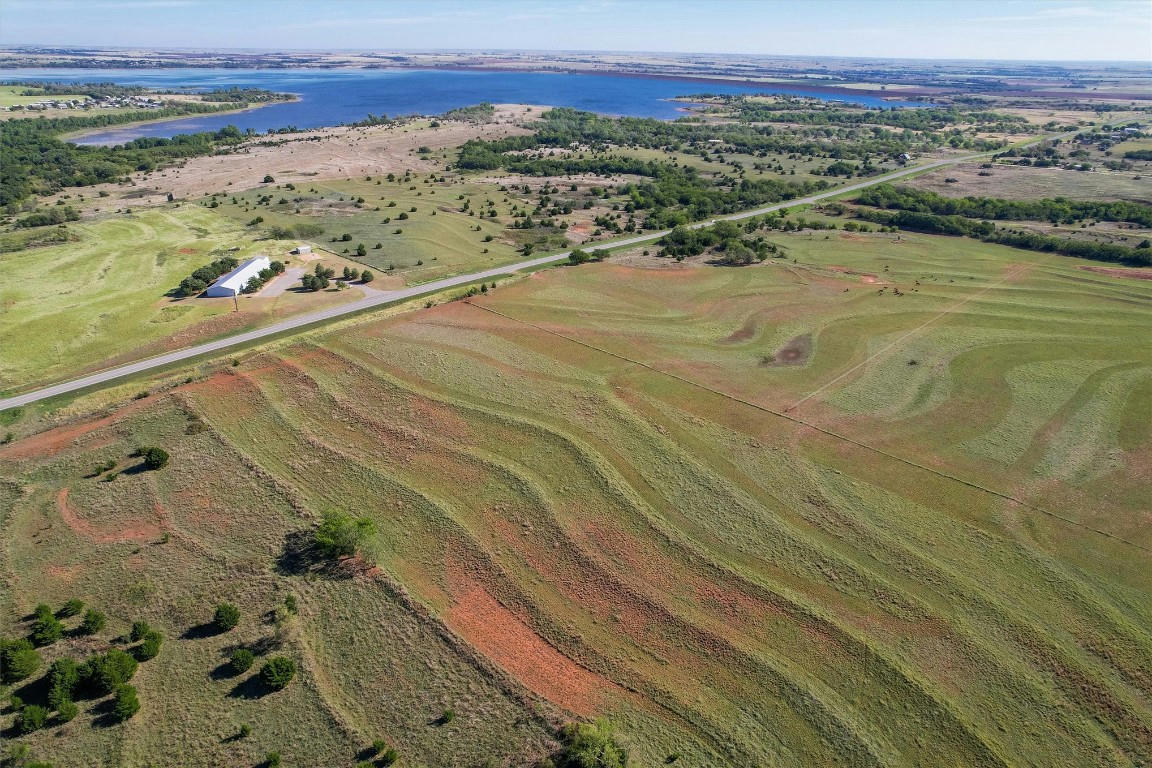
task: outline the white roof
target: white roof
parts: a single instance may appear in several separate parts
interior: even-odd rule
[[[213,284],[212,288],[226,288],[239,293],[249,280],[263,269],[270,267],[270,259],[266,256],[260,256],[248,260],[240,264],[236,268],[217,279]]]

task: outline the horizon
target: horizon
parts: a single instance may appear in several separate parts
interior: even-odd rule
[[[227,51],[231,50],[335,52],[372,51],[514,51],[801,57],[923,61],[987,61],[1145,64],[1152,60],[1152,5],[1138,0],[1061,1],[1057,0],[972,0],[968,3],[816,0],[805,4],[803,16],[779,14],[791,6],[781,1],[715,0],[705,6],[649,0],[586,0],[565,6],[549,0],[520,0],[509,2],[447,0],[338,3],[318,8],[312,3],[257,0],[241,5],[215,0],[6,0],[0,8],[0,47],[74,47],[159,50]]]

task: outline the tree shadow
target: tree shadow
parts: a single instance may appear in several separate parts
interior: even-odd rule
[[[243,672],[237,672],[232,666],[230,660],[226,660],[213,669],[210,673],[211,680],[219,681],[238,677]]]
[[[253,675],[238,683],[229,691],[228,696],[232,698],[241,699],[253,700],[262,698],[273,691],[261,681],[258,675]]]
[[[317,575],[333,579],[350,579],[356,574],[356,564],[349,558],[333,559],[325,555],[315,544],[312,529],[300,529],[286,533],[281,553],[276,560],[277,571],[282,575]]]
[[[181,635],[181,639],[202,639],[216,636],[222,634],[227,631],[220,628],[214,622],[210,621],[189,628]]]
[[[95,716],[92,722],[92,727],[102,729],[110,728],[121,723],[120,719],[116,716],[114,711],[115,705],[115,697],[111,697],[94,706],[91,711]]]

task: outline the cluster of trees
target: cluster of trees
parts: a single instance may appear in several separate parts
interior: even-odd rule
[[[73,208],[69,206],[57,206],[41,211],[37,211],[19,219],[13,224],[17,228],[30,228],[57,225],[70,221],[75,221],[79,219],[79,213]]]
[[[1123,156],[1125,159],[1132,160],[1152,160],[1152,150],[1131,150],[1125,152]]]
[[[99,697],[113,694],[108,714],[116,721],[127,720],[138,711],[140,704],[136,688],[129,684],[140,663],[158,656],[164,636],[142,620],[133,624],[129,638],[136,645],[128,651],[115,647],[90,656],[81,663],[67,657],[56,659],[50,666],[41,684],[30,688],[43,698],[38,702],[26,703],[13,695],[9,702],[17,714],[15,726],[19,733],[29,733],[46,726],[53,711],[57,723],[65,723],[76,717],[78,710],[75,700],[79,697]],[[83,601],[72,599],[54,613],[49,606],[42,604],[36,607],[29,637],[16,639],[0,638],[0,672],[5,685],[32,677],[42,662],[37,646],[51,645],[63,635],[61,619],[79,615],[84,608]],[[102,612],[89,609],[75,630],[76,634],[93,635],[105,628],[106,618]]]
[[[495,113],[495,108],[490,102],[482,102],[478,104],[450,110],[441,115],[446,119],[463,120],[475,122],[485,122],[492,119]]]
[[[315,265],[313,273],[306,273],[300,279],[304,290],[315,292],[328,288],[331,280],[335,274],[335,270],[318,263]]]
[[[578,265],[590,262],[601,261],[604,257],[602,251],[595,251],[589,252],[579,249],[574,249],[570,251],[568,258],[570,264],[574,265]]]
[[[264,268],[249,280],[242,289],[242,293],[254,293],[258,291],[270,280],[276,276],[281,274],[285,271],[285,267],[284,263],[278,260],[273,260],[268,267]]]
[[[198,295],[219,277],[236,268],[238,262],[236,258],[229,256],[223,256],[203,267],[197,269],[189,276],[182,280],[176,291],[176,295],[180,297],[186,297]]]
[[[982,110],[953,107],[893,108],[859,108],[833,107],[807,100],[785,100],[773,102],[755,101],[744,95],[723,97],[707,96],[709,100],[724,100],[726,111],[733,111],[739,119],[748,122],[771,122],[804,125],[880,125],[916,131],[933,131],[960,126],[976,126],[983,130],[1002,131],[1017,131],[1028,126],[1027,120],[1022,117]]]
[[[703,253],[711,249],[717,255],[716,263],[735,266],[747,265],[762,261],[779,252],[779,247],[768,241],[763,236],[745,237],[745,231],[736,222],[722,221],[711,226],[692,229],[682,226],[675,227],[658,241],[662,248],[660,255],[673,257],[678,260]]]
[[[628,752],[617,740],[611,724],[605,720],[597,720],[591,723],[570,723],[563,726],[556,736],[561,746],[558,752],[540,764],[540,768],[626,768],[630,764]]]
[[[1152,266],[1152,244],[1147,239],[1134,248],[1116,244],[1043,235],[1032,232],[997,228],[988,221],[979,221],[961,216],[928,213],[860,208],[856,214],[862,218],[896,228],[929,233],[972,237],[993,243],[1042,252],[1052,252],[1074,257],[1141,266]]]
[[[180,135],[170,138],[142,138],[117,146],[83,146],[60,140],[59,135],[74,131],[143,120],[225,110],[238,106],[234,104],[206,104],[183,102],[178,105],[159,109],[126,113],[9,120],[0,133],[0,205],[11,211],[30,195],[53,193],[65,187],[84,186],[121,180],[134,171],[148,171],[183,158],[211,153],[222,147],[241,142],[246,135],[234,126],[228,126],[218,131]]]
[[[981,219],[1045,221],[1053,223],[1072,223],[1086,219],[1129,222],[1152,228],[1152,206],[1133,202],[1075,201],[1060,197],[1035,200],[1012,200],[984,197],[949,198],[927,190],[920,190],[909,187],[881,184],[861,191],[856,200],[860,204],[881,208]]]

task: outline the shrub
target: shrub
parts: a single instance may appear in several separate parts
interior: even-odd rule
[[[374,278],[374,274],[369,270],[365,269],[360,274],[360,279],[362,283],[368,283],[372,282]]]
[[[56,704],[57,716],[57,720],[61,723],[67,723],[76,717],[78,713],[78,707],[71,699],[66,699]]]
[[[150,626],[146,621],[138,620],[133,622],[130,633],[130,639],[134,642],[138,642],[143,639],[151,630]]]
[[[106,616],[101,612],[91,609],[89,609],[85,614],[84,618],[79,627],[79,633],[86,635],[93,635],[101,631],[106,626]]]
[[[296,664],[292,659],[281,656],[270,658],[264,665],[259,672],[261,681],[272,690],[282,690],[294,678],[296,671]]]
[[[143,458],[145,467],[150,470],[157,470],[163,468],[169,462],[169,455],[164,449],[157,447],[140,447],[133,455]]]
[[[48,720],[49,712],[46,708],[38,705],[27,705],[22,708],[16,718],[16,726],[18,731],[23,734],[27,734],[38,730],[44,726]]]
[[[387,742],[383,739],[375,739],[371,746],[371,754],[378,755],[384,752],[387,748]]]
[[[146,661],[151,659],[158,655],[163,639],[162,634],[155,630],[150,630],[145,635],[142,642],[135,650],[135,655],[138,661]]]
[[[269,175],[265,175],[263,179],[263,183],[274,183],[275,180],[273,176]]]
[[[60,703],[71,699],[80,680],[80,666],[73,660],[69,658],[63,658],[54,661],[49,670],[47,677],[49,689],[48,703],[55,708],[59,708]]]
[[[399,756],[398,752],[393,748],[387,748],[379,757],[377,763],[378,766],[389,766],[393,764],[398,760]]]
[[[266,754],[265,765],[268,768],[278,768],[281,764],[281,755],[277,752],[270,752]]]
[[[241,674],[247,671],[252,667],[255,657],[253,652],[246,648],[236,648],[230,656],[229,664],[234,673]]]
[[[314,544],[326,556],[331,558],[353,555],[366,538],[374,532],[374,523],[368,517],[354,518],[341,512],[329,511],[324,513],[322,522],[314,534]]]
[[[127,684],[120,684],[115,691],[115,698],[113,704],[112,713],[115,719],[122,722],[130,718],[139,710],[140,706],[136,688]]]
[[[29,677],[39,666],[41,662],[41,657],[31,641],[25,638],[17,639],[0,638],[0,679],[5,683],[12,683]]]
[[[132,678],[138,668],[138,662],[131,655],[117,648],[113,648],[103,654],[95,655],[86,660],[79,670],[80,680],[99,694],[111,693]]]
[[[31,639],[37,646],[44,646],[52,644],[61,638],[63,634],[63,625],[49,610],[46,614],[39,614],[33,623],[31,631]]]
[[[79,614],[84,608],[84,602],[76,598],[72,598],[65,603],[57,613],[58,618],[68,618]],[[111,462],[111,467],[107,464],[103,465],[100,471],[105,471],[114,468],[116,462]]]
[[[239,738],[246,738],[251,735],[252,730],[251,726],[247,723],[243,723],[240,727],[239,732]]]
[[[615,740],[611,725],[604,720],[598,720],[594,723],[570,723],[561,729],[558,736],[562,746],[555,760],[556,768],[625,768],[628,764],[628,754]]]
[[[229,631],[238,625],[240,617],[240,612],[237,607],[229,603],[221,603],[216,607],[213,621],[216,627],[222,631]]]

